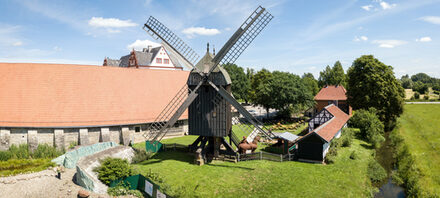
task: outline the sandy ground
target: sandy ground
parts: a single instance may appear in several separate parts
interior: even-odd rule
[[[0,177],[0,198],[18,198],[29,197],[33,198],[48,197],[77,197],[78,191],[83,188],[75,184],[72,179],[77,169],[67,169],[63,174],[62,172],[61,180],[55,177],[55,171],[51,170],[47,170],[35,173],[14,176],[8,177]],[[101,194],[91,193],[90,197],[111,197],[105,194]]]

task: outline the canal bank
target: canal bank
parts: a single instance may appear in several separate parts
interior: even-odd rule
[[[400,186],[395,184],[392,180],[392,175],[396,168],[396,160],[394,157],[394,153],[395,149],[392,143],[390,136],[391,131],[384,134],[385,140],[382,144],[380,148],[376,149],[376,159],[386,171],[388,176],[385,180],[378,184],[377,185],[380,191],[375,194],[375,198],[402,198],[406,197],[404,188]]]

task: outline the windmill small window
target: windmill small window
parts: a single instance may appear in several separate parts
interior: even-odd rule
[[[135,126],[135,132],[141,132],[141,127],[139,126]]]
[[[169,59],[162,59],[164,60],[164,64],[169,64]]]
[[[162,62],[162,58],[156,58],[156,63],[161,64]]]

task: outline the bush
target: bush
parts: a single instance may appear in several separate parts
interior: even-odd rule
[[[7,151],[0,151],[0,161],[6,161],[12,158],[12,156],[11,152]]]
[[[378,183],[384,180],[387,176],[386,170],[376,161],[375,160],[371,160],[368,165],[367,173],[370,178],[370,180],[374,183]]]
[[[420,93],[419,92],[415,92],[414,95],[415,100],[416,99],[420,99]]]
[[[383,137],[384,131],[384,125],[379,119],[376,114],[376,110],[373,108],[368,109],[370,110],[365,110],[363,109],[356,111],[352,117],[349,121],[349,125],[360,129],[358,136],[362,139],[366,140],[371,143],[376,148],[380,146],[380,144],[386,139]]]
[[[107,193],[112,196],[118,196],[131,195],[137,197],[143,197],[143,194],[138,190],[130,190],[130,186],[125,185],[123,182],[119,182],[115,187],[112,187],[108,188]]]
[[[29,156],[28,145],[26,144],[21,144],[18,146],[14,145],[11,145],[8,151],[11,153],[13,159],[28,159],[30,155]]]
[[[58,150],[54,147],[50,146],[46,144],[41,144],[29,155],[33,158],[54,158],[59,156],[63,154],[63,152]]]
[[[423,99],[425,100],[429,100],[429,95],[427,94],[425,94]]]
[[[359,158],[359,157],[356,151],[352,151],[352,153],[350,155],[350,159],[351,159],[355,160]]]
[[[350,147],[354,138],[354,133],[355,133],[353,129],[351,128],[344,128],[342,131],[341,140],[343,148],[344,147]]]
[[[140,149],[134,148],[135,152],[135,154],[133,158],[132,157],[132,161],[133,165],[135,163],[139,163],[146,160],[150,159],[152,157],[153,153],[149,152],[145,152],[147,151],[143,149]]]
[[[72,142],[70,142],[68,149],[72,149],[75,148],[76,145],[77,147],[78,143],[79,142],[74,141]]]
[[[101,161],[101,166],[95,168],[94,171],[98,173],[98,179],[102,181],[104,183],[108,185],[111,181],[122,178],[130,176],[132,172],[132,169],[128,161],[124,159],[108,157]]]

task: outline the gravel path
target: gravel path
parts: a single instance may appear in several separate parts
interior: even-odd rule
[[[17,198],[30,197],[34,198],[47,197],[64,197],[77,197],[78,191],[83,188],[75,184],[72,179],[77,169],[68,169],[61,175],[62,179],[60,180],[55,177],[55,170],[45,170],[40,172],[21,175],[6,177],[0,177],[0,197],[11,198]],[[91,193],[91,197],[111,197],[105,194],[101,194]]]

